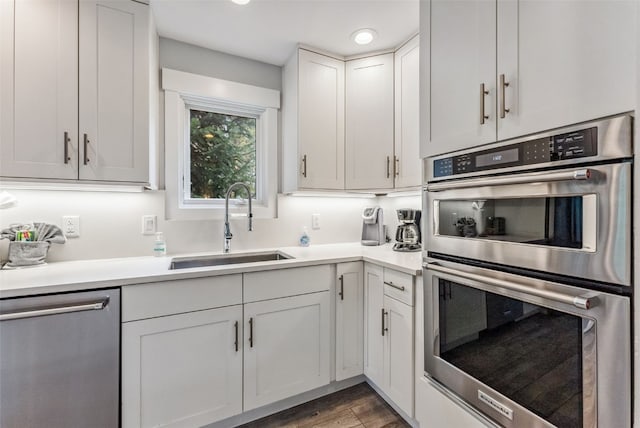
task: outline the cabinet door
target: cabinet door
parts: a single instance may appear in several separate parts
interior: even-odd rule
[[[395,53],[395,139],[394,143],[395,159],[395,178],[394,187],[399,188],[417,186],[421,185],[421,163],[419,151],[419,122],[420,118],[419,105],[419,38],[416,36]]]
[[[394,136],[393,85],[393,54],[385,54],[346,62],[346,75],[346,180],[345,184],[347,189],[387,189],[393,187],[393,140]]]
[[[364,372],[366,376],[382,388],[384,379],[383,373],[383,341],[384,337],[382,333],[383,305],[383,268],[379,266],[366,263],[364,270],[364,278],[365,320],[364,333],[365,337],[364,358]]]
[[[298,112],[298,147],[300,167],[299,172],[299,187],[311,189],[344,189],[344,96],[345,80],[344,62],[336,59],[301,49],[299,53]]]
[[[242,405],[242,305],[237,305],[224,308],[194,312],[125,323],[122,327],[122,425],[126,428],[155,427],[185,427],[202,426],[241,413]]]
[[[246,304],[244,304],[244,322],[246,334],[244,350],[244,411],[250,410],[328,384],[330,380],[329,366],[330,360],[330,312],[329,291]]]
[[[497,72],[499,76],[503,74],[508,85],[505,89],[505,106],[509,111],[498,123],[498,139],[505,139],[633,110],[636,80],[634,58],[638,37],[635,30],[636,8],[633,1],[607,1],[499,0],[498,5]],[[500,93],[499,110],[503,107]]]
[[[0,175],[10,177],[77,179],[77,121],[78,73],[77,46],[78,42],[77,23],[78,16],[77,0],[2,0],[0,6]]]
[[[384,300],[386,337],[385,335],[384,354],[385,363],[384,370],[384,389],[391,400],[409,416],[413,416],[414,379],[413,374],[413,308],[385,295]]]
[[[431,5],[431,63],[430,135],[422,137],[427,147],[422,151],[428,155],[440,154],[496,141],[496,1],[472,0],[451,1],[447,0],[432,0]],[[481,94],[481,84],[483,84],[488,94]],[[481,118],[482,105],[486,119]]]
[[[149,74],[148,47],[148,37],[149,13],[148,6],[129,0],[81,0],[80,5],[79,32],[80,36],[79,43],[80,95],[79,99],[80,179],[138,182],[148,182],[149,130],[148,78]]]
[[[364,298],[363,267],[362,262],[353,262],[337,264],[336,317],[336,380],[338,381],[362,374],[363,370],[363,346]]]

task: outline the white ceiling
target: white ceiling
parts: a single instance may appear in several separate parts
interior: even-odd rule
[[[159,35],[195,45],[276,65],[283,65],[293,52],[297,43],[305,44],[343,56],[347,56],[396,47],[418,32],[418,0],[252,0],[248,5],[240,6],[228,0],[151,0],[151,6],[155,17]],[[370,45],[359,46],[349,38],[359,28],[374,28],[379,35]]]

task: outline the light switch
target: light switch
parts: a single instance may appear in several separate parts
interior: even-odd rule
[[[144,235],[151,235],[155,234],[157,229],[157,225],[156,216],[154,215],[143,215],[142,218],[142,229],[141,233]]]

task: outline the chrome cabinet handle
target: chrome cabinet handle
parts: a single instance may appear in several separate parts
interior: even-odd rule
[[[108,297],[98,301],[94,301],[77,305],[50,308],[34,310],[28,310],[17,312],[0,314],[0,321],[14,320],[19,319],[36,317],[77,312],[95,310],[102,310],[108,305],[109,299]]]
[[[400,286],[396,285],[391,282],[386,282],[385,280],[384,284],[385,284],[401,291],[405,291],[405,287],[404,286]]]
[[[90,161],[89,157],[88,156],[88,146],[90,142],[89,138],[88,140],[88,135],[85,133],[83,138],[84,142],[84,165],[87,165]]]
[[[238,352],[239,348],[239,344],[238,340],[239,334],[239,323],[237,320],[234,324],[235,332],[235,340],[234,342],[235,352]]]
[[[341,300],[344,300],[344,279],[343,275],[340,275],[339,279],[340,283],[340,292],[338,293],[340,297]]]
[[[249,340],[250,348],[254,347],[253,346],[253,318],[250,318],[249,321]]]
[[[400,163],[400,159],[396,156],[394,154],[394,175],[395,177],[399,177],[400,173],[399,165]]]
[[[385,326],[385,315],[389,314],[382,307],[381,312],[381,327],[382,325],[381,332],[382,336],[385,336],[385,332],[389,330]]]
[[[303,165],[302,176],[306,178],[307,176],[307,154],[303,155],[302,162]]]
[[[485,124],[485,121],[489,119],[490,116],[485,114],[485,96],[489,94],[489,91],[485,89],[485,84],[481,82],[480,87],[480,123],[481,125]]]
[[[506,88],[510,85],[508,84],[510,83],[505,81],[505,74],[501,74],[499,78],[500,82],[501,94],[500,118],[505,118],[506,114],[510,112],[510,109],[507,109],[506,106],[505,96]]]
[[[64,134],[64,164],[68,164],[71,159],[69,155],[69,150],[68,145],[70,141],[70,139],[67,131],[65,131]]]
[[[386,159],[386,178],[390,178],[390,156],[387,156]]]
[[[575,181],[590,180],[594,174],[591,169],[586,168],[576,170],[564,171],[553,173],[540,173],[520,174],[512,176],[485,178],[477,178],[452,182],[434,183],[426,185],[426,190],[433,192],[446,190],[490,186],[496,186],[518,184],[528,184],[544,182]]]
[[[572,305],[580,309],[589,310],[597,305],[597,297],[587,296],[575,296],[548,290],[539,289],[514,282],[497,279],[449,268],[433,263],[427,263],[425,268],[432,271],[451,275],[455,277],[467,279],[495,286],[541,298],[555,301],[556,302]]]

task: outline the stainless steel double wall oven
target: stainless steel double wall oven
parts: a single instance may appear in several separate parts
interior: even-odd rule
[[[503,427],[631,427],[631,295],[632,117],[623,115],[425,160],[426,184],[424,198],[425,374],[454,392]]]

